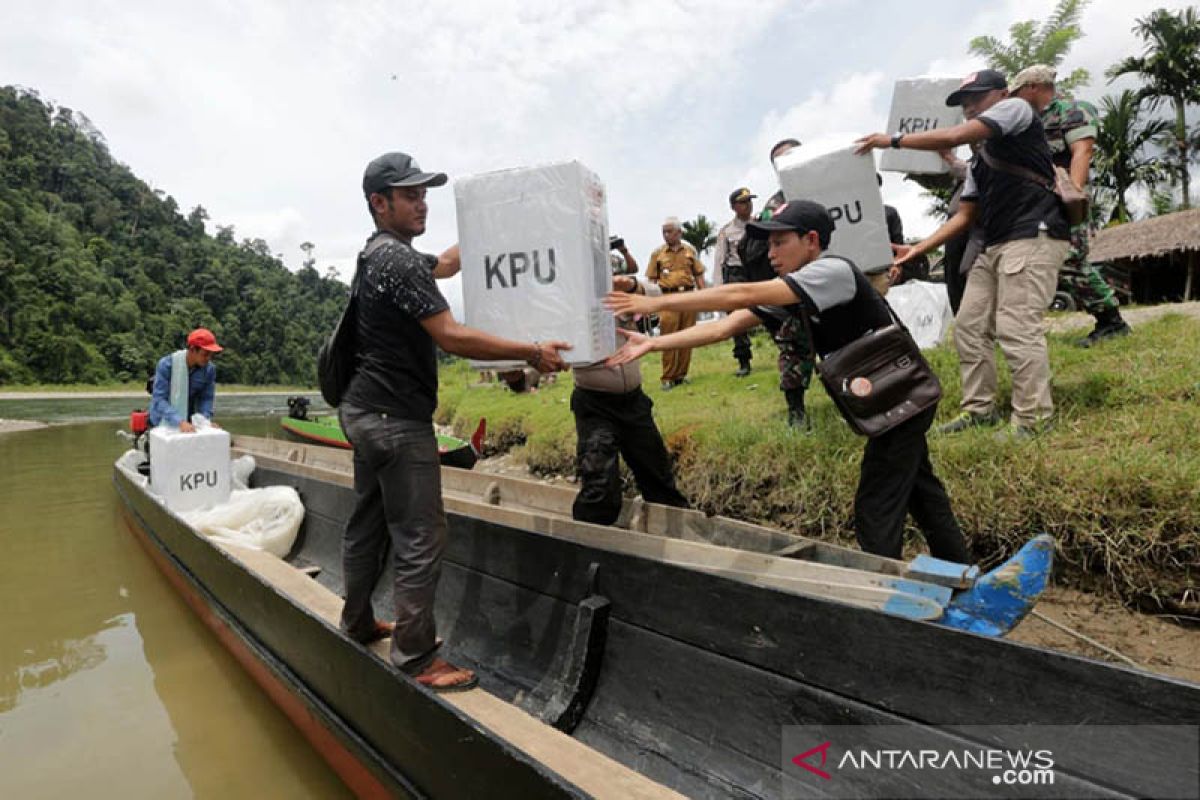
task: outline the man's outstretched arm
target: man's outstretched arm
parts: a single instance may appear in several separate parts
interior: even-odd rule
[[[630,362],[652,351],[687,349],[706,345],[727,339],[752,328],[759,324],[760,320],[753,312],[741,309],[716,322],[696,326],[663,336],[651,338],[629,330],[619,329],[619,333],[627,338],[626,344],[606,361],[606,365],[611,367]]]
[[[678,292],[655,297],[621,293],[611,293],[605,297],[604,305],[617,314],[649,314],[661,311],[734,311],[760,305],[789,305],[797,302],[797,296],[782,279],[759,282],[726,284],[718,287],[690,292]]]
[[[420,320],[422,326],[442,349],[454,355],[481,360],[522,360],[542,372],[560,371],[567,367],[559,351],[572,349],[569,344],[559,341],[537,342],[520,342],[503,338],[463,325],[455,320],[450,311],[444,310]]]

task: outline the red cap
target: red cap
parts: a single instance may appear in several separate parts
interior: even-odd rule
[[[205,328],[199,328],[192,331],[187,338],[187,345],[190,347],[196,347],[214,353],[222,352],[223,348],[217,344],[214,334],[209,330]]]

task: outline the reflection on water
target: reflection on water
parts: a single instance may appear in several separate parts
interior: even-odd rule
[[[106,653],[102,645],[93,638],[45,642],[40,650],[36,648],[27,648],[17,655],[16,671],[0,674],[0,713],[10,710],[17,705],[21,694],[32,689],[43,688],[76,672],[98,666],[105,658]],[[28,661],[20,664],[27,657]]]
[[[177,797],[345,797],[349,792],[169,586],[123,523],[111,481],[111,463],[126,445],[112,420],[0,435],[0,671],[0,797],[172,798]],[[224,419],[232,431],[266,436],[278,430],[278,418]],[[21,415],[0,408],[0,417]]]

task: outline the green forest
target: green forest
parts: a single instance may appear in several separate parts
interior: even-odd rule
[[[106,383],[145,380],[160,356],[181,347],[189,329],[209,326],[227,349],[220,357],[220,381],[245,384],[313,384],[316,351],[344,305],[348,287],[331,276],[321,276],[310,262],[295,272],[289,271],[262,240],[235,241],[233,228],[219,227],[213,236],[205,230],[206,212],[199,206],[184,215],[173,198],[153,190],[111,155],[103,137],[82,114],[44,102],[33,91],[0,86],[0,385],[39,383]]]

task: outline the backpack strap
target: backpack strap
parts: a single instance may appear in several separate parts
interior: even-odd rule
[[[1053,180],[1043,176],[1031,169],[996,158],[989,153],[986,144],[979,151],[982,158],[992,169],[1019,177],[1034,183],[1051,192],[1055,192]]]
[[[379,231],[359,254],[357,258],[356,271],[351,283],[351,297],[356,296],[361,274],[366,261],[369,257],[386,244],[401,241],[394,235],[387,231]]]

